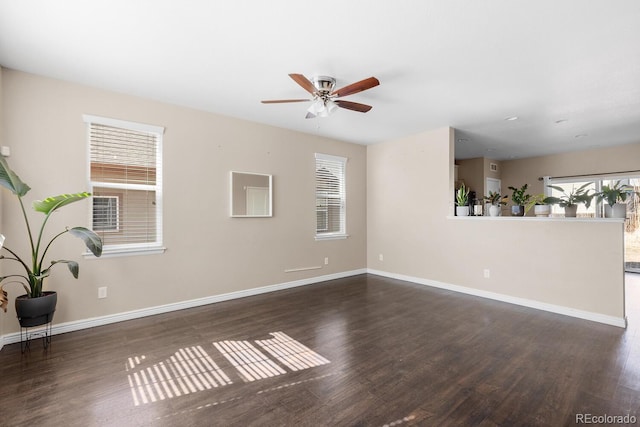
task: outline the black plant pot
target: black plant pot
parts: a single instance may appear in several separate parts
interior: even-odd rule
[[[15,306],[19,322],[22,327],[33,327],[43,325],[51,322],[57,305],[57,293],[53,291],[43,292],[42,297],[30,298],[25,294],[16,298],[15,302]]]
[[[511,209],[511,215],[514,216],[524,216],[524,206],[512,206]]]

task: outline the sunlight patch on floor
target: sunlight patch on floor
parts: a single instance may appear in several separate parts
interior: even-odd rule
[[[233,383],[228,376],[221,370],[201,346],[194,346],[179,349],[171,356],[164,361],[136,370],[146,359],[144,355],[140,356],[130,357],[127,362],[128,380],[135,406],[166,399]]]
[[[275,338],[268,340],[255,341],[255,342],[280,362],[292,370],[296,371],[330,363],[327,359],[321,356],[282,332],[269,333]]]
[[[234,383],[201,346],[192,346],[179,349],[165,360],[146,367],[140,366],[148,362],[144,355],[129,357],[126,364],[129,386],[132,394],[134,406],[146,404],[223,386]],[[277,362],[294,372],[330,363],[330,361],[282,332],[272,332],[272,339],[254,341],[257,345],[266,351],[268,355],[259,350],[255,345],[246,340],[240,341],[225,340],[212,343],[214,347],[233,367],[244,383],[278,376],[288,373]],[[274,388],[279,389],[281,385]]]
[[[251,344],[247,341],[222,341],[212,343],[215,347],[234,367],[245,382],[249,382],[279,375],[287,373],[281,368]]]

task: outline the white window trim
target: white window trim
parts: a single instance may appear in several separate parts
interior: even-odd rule
[[[155,133],[163,136],[165,128],[160,126],[146,124],[128,121],[85,114],[82,114],[83,120],[86,124],[93,123],[108,126],[129,129],[142,132]]]
[[[154,133],[158,135],[156,147],[156,158],[163,159],[162,155],[163,137],[165,128],[161,126],[152,125],[86,114],[82,114],[82,118],[86,125],[86,141],[89,141],[90,123],[133,130],[143,132]],[[122,256],[160,254],[166,251],[162,241],[147,243],[141,243],[133,245],[111,245],[107,247],[103,247],[102,258]],[[115,183],[109,183],[93,182],[91,179],[91,168],[87,166],[87,180],[92,189],[94,185],[106,188],[132,188],[144,190],[151,189],[155,190],[156,200],[156,212],[161,214],[156,216],[156,230],[162,230],[163,194],[164,182],[158,189],[156,186],[140,185],[142,184],[128,186]],[[163,178],[163,163],[161,160],[156,167],[156,176]],[[90,251],[86,251],[81,255],[86,259],[97,258]],[[91,156],[90,149],[87,149],[87,165],[91,165]],[[91,225],[93,221],[89,221]]]
[[[332,240],[347,239],[349,236],[349,234],[344,233],[325,233],[321,234],[316,234],[315,239],[317,241],[328,240]]]
[[[339,232],[324,232],[318,233],[316,229],[315,238],[316,241],[345,239],[349,237],[347,233],[347,200],[346,191],[347,187],[346,170],[348,158],[340,156],[331,155],[319,153],[315,153],[314,168],[314,178],[315,176],[315,163],[318,159],[337,162],[342,162],[344,165],[343,185],[344,189],[344,201],[342,213],[343,231]]]
[[[101,255],[101,258],[105,258],[125,256],[141,255],[160,254],[164,253],[166,250],[165,246],[154,244],[138,244],[135,248],[122,245],[113,245],[109,247],[105,247]],[[90,252],[86,251],[82,253],[83,258],[88,259],[97,258]]]

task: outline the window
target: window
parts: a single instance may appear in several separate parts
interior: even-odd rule
[[[591,183],[584,188],[590,195],[600,190],[597,184],[594,180],[579,178],[547,178],[545,182],[545,191],[547,196],[552,196],[560,198],[563,198],[574,192],[582,186],[588,183]],[[589,218],[593,218],[597,216],[597,206],[596,201],[594,198],[590,203],[588,208],[585,204],[578,203],[577,213],[576,217]],[[564,217],[565,213],[564,208],[557,205],[552,205],[552,217]],[[560,187],[564,190],[564,193],[548,187],[549,184]]]
[[[633,189],[636,193],[640,187],[640,176],[636,175],[598,174],[599,175],[588,176],[564,177],[558,178],[544,177],[545,195],[549,195],[559,197],[564,194],[554,189],[548,187],[549,184],[561,187],[565,190],[565,193],[569,193],[587,183],[590,183],[585,188],[592,196],[602,191],[604,186],[612,186],[616,184],[626,185]],[[606,217],[605,212],[607,203],[595,197],[591,200],[589,208],[582,204],[578,204],[578,217],[598,217],[596,218]],[[633,214],[634,222],[635,220],[635,212],[640,196],[634,196],[632,192],[629,197],[625,200],[627,206]],[[563,208],[554,205],[552,212],[552,216],[564,217]],[[637,220],[640,227],[640,215]]]
[[[84,120],[88,125],[89,157],[89,179],[93,197],[92,222],[93,230],[101,236],[104,246],[103,254],[162,252],[162,158],[161,147],[164,128],[112,119],[85,115]]]
[[[346,218],[346,201],[345,182],[346,158],[315,153],[316,167],[316,239],[344,238],[347,237],[345,228]]]
[[[119,210],[119,196],[93,196],[93,209],[92,216],[93,220],[92,227],[93,231],[119,231],[119,218],[118,214]]]

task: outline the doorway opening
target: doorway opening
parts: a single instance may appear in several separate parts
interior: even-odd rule
[[[640,273],[640,198],[638,194],[640,191],[640,177],[628,178],[628,185],[632,187],[634,192],[626,201],[627,209],[627,217],[625,221],[625,269],[627,272]]]

